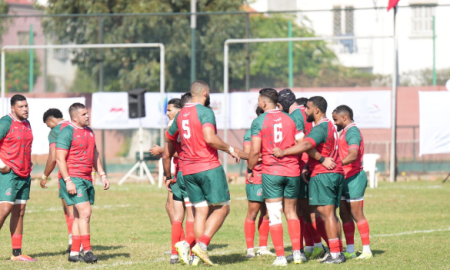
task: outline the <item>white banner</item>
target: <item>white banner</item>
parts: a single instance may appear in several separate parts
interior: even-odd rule
[[[420,156],[426,154],[431,154],[450,153],[450,129],[448,128],[450,125],[450,106],[449,108],[450,100],[450,92],[446,91],[419,91],[420,133]]]
[[[76,98],[26,98],[29,106],[29,117],[28,119],[31,125],[33,134],[32,154],[35,155],[48,154],[49,150],[48,135],[50,133],[50,129],[47,126],[43,121],[43,116],[46,111],[51,108],[56,108],[60,110],[63,114],[63,119],[70,120],[68,109],[73,103],[77,102],[85,104],[85,97],[78,97]],[[10,98],[7,98],[8,110],[8,114],[10,111]]]
[[[390,128],[390,112],[391,102],[390,91],[364,91],[360,92],[352,91],[346,92],[296,92],[297,98],[303,97],[322,96],[328,101],[327,117],[331,119],[331,112],[339,105],[346,104],[353,109],[356,123],[362,128]],[[128,93],[94,93],[92,100],[92,127],[96,129],[133,129],[139,127],[139,119],[128,119]],[[224,125],[224,121],[228,121],[229,129],[248,129],[256,116],[255,111],[257,104],[258,92],[237,92],[229,94],[229,107],[227,120],[225,115],[224,98],[223,94],[219,93],[211,94],[211,107],[215,114],[218,129],[223,129]],[[141,119],[143,128],[160,128],[161,113],[166,111],[167,103],[171,98],[180,97],[183,93],[167,93],[167,97],[161,105],[160,93],[145,93],[146,106],[146,117]]]

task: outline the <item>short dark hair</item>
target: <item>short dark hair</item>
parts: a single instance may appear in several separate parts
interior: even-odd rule
[[[15,102],[22,101],[26,101],[26,100],[25,96],[24,96],[20,94],[16,94],[11,98],[10,102],[11,106],[13,106],[17,103]]]
[[[84,105],[81,103],[76,103],[72,104],[69,108],[69,113],[71,117],[73,116],[73,112],[76,111],[80,110],[78,109],[82,109],[86,108],[85,105]]]
[[[173,99],[169,100],[168,105],[173,104],[174,107],[180,109],[182,108],[181,103],[181,99],[179,98],[171,98]]]
[[[265,112],[261,109],[261,108],[257,106],[256,111],[255,111],[257,115],[258,116],[259,116]]]
[[[326,113],[327,107],[327,102],[323,97],[319,96],[314,96],[309,99],[308,102],[312,102],[315,106],[319,108],[319,109],[322,113]]]
[[[259,91],[259,93],[260,95],[269,99],[272,103],[276,105],[278,102],[278,93],[275,89],[271,88],[264,88]]]
[[[308,99],[304,97],[296,99],[296,103],[299,105],[303,105],[305,106],[308,101]]]
[[[345,105],[341,105],[337,107],[333,112],[334,113],[344,113],[348,114],[349,118],[353,121],[353,111],[349,106]]]
[[[187,92],[181,96],[181,107],[184,107],[186,103],[189,103],[190,102],[192,98],[192,94],[189,92]]]
[[[59,119],[63,118],[63,114],[62,113],[59,109],[55,108],[50,108],[44,113],[43,117],[43,121],[44,123],[49,119],[47,118],[54,117],[55,119]]]

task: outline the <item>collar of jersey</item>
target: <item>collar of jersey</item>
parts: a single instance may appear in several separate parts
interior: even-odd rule
[[[356,126],[356,124],[354,123],[349,124],[345,129],[344,127],[344,131],[345,131],[351,127]]]
[[[298,106],[293,107],[295,108],[290,112],[290,114],[296,110],[300,109],[300,110],[305,107],[302,105]]]
[[[329,122],[329,119],[325,118],[321,119],[316,125],[315,123],[316,126],[319,125],[324,122]]]
[[[25,120],[21,121],[17,119],[10,113],[9,114],[9,115],[14,121],[22,123],[23,122],[27,120]]]
[[[82,128],[75,125],[74,123],[70,122],[70,125],[75,128],[78,129],[83,130],[81,129],[85,129],[86,128]]]
[[[269,113],[278,113],[281,111],[277,109],[269,109],[271,110],[267,110],[264,112]]]
[[[61,121],[57,123],[57,125],[61,124],[65,122],[71,122],[68,120],[61,120]]]
[[[198,105],[203,105],[201,103],[197,102],[195,103],[187,103],[186,102],[185,107],[192,107]]]

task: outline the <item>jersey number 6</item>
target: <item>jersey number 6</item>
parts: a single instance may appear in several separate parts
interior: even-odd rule
[[[281,127],[282,129],[282,123],[279,123],[274,125],[274,138],[275,136],[274,140],[276,144],[277,143],[281,142],[283,137],[282,134]]]
[[[188,139],[192,136],[191,135],[189,124],[189,120],[182,120],[182,127],[185,132],[186,133],[183,133],[184,138]]]

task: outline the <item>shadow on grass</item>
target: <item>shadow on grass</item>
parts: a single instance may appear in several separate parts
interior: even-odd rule
[[[372,252],[374,256],[377,255],[381,255],[385,253],[385,251],[383,250],[372,250]]]
[[[130,254],[128,253],[116,253],[114,254],[104,254],[98,255],[98,259],[104,261],[102,260],[107,260],[112,259],[117,257],[121,257],[130,258]]]
[[[106,246],[95,245],[91,247],[93,248],[91,249],[95,252],[96,251],[101,251],[114,250],[123,248],[126,247],[122,245],[116,246]]]
[[[221,266],[226,265],[247,261],[246,255],[242,253],[232,253],[234,254],[230,254],[218,255],[210,256],[211,260],[215,263],[217,263]]]
[[[64,256],[68,256],[68,252],[67,254],[65,249],[61,251],[53,252],[43,252],[39,253],[29,254],[29,256],[33,258],[36,257],[48,257],[59,256],[63,255]],[[92,246],[93,251],[102,251],[114,250],[119,249],[125,247],[121,245],[118,246]],[[128,256],[129,258],[129,253]]]
[[[229,246],[228,244],[210,244],[212,245],[208,245],[208,251],[212,251],[212,250],[221,248],[225,248]]]

